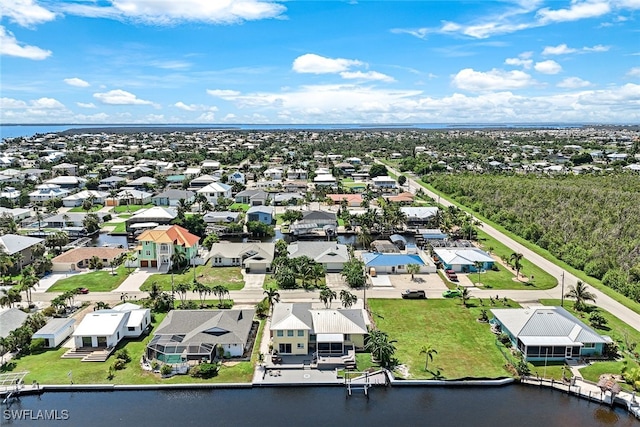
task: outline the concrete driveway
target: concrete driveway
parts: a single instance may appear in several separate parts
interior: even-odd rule
[[[142,268],[137,268],[122,282],[120,286],[112,291],[113,293],[132,292],[140,291],[140,288],[145,281],[152,275],[157,273],[159,271],[153,268],[149,269]]]
[[[262,291],[264,282],[267,274],[257,274],[251,273],[247,274],[243,269],[242,273],[245,283],[243,290],[258,290]]]

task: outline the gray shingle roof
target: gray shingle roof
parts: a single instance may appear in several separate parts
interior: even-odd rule
[[[198,344],[204,343],[213,344],[246,344],[255,313],[255,309],[242,309],[240,310],[172,310],[158,327],[154,335],[173,336],[184,336],[180,343],[185,344],[193,343]]]
[[[7,234],[0,236],[0,248],[4,248],[5,252],[10,255],[20,252],[38,243],[44,242],[44,239],[20,235],[12,234]]]
[[[28,317],[28,314],[16,308],[7,308],[9,309],[0,310],[0,338],[5,338],[9,336],[10,332],[20,327]]]

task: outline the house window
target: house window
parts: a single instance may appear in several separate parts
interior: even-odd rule
[[[148,250],[145,252],[146,256],[151,256],[151,252],[152,251]]]
[[[127,327],[128,331],[135,331],[135,328],[133,327],[128,327],[128,329]]]
[[[289,337],[293,337],[294,335],[294,331],[292,330],[288,330],[287,332],[287,336]]]
[[[400,269],[404,269],[404,265],[399,265],[398,267],[399,271]]]
[[[282,330],[278,330],[277,329],[276,334],[279,337],[283,337],[284,335],[284,331]]]
[[[347,341],[351,341],[350,334],[344,334],[344,340]]]
[[[298,330],[298,337],[303,337],[304,335],[304,330]]]
[[[595,343],[583,343],[583,348],[587,348],[591,349],[595,348]]]
[[[304,344],[302,343],[297,343],[297,349],[304,349]]]
[[[119,332],[117,332],[117,339],[119,339]]]

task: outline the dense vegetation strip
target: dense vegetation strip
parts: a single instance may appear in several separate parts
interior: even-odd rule
[[[560,177],[540,176],[457,174],[453,175],[433,175],[425,177],[434,188],[450,195],[458,202],[469,207],[483,216],[543,248],[573,267],[601,280],[607,286],[636,301],[640,301],[640,222],[638,218],[638,207],[640,203],[640,177],[622,174],[598,176],[564,176]]]

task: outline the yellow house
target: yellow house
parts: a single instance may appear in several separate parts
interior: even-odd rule
[[[271,338],[274,350],[283,355],[305,355],[313,353],[320,355],[343,355],[349,350],[363,349],[364,345],[364,337],[368,333],[366,316],[361,309],[312,309],[311,303],[277,303],[274,307],[271,325]]]

